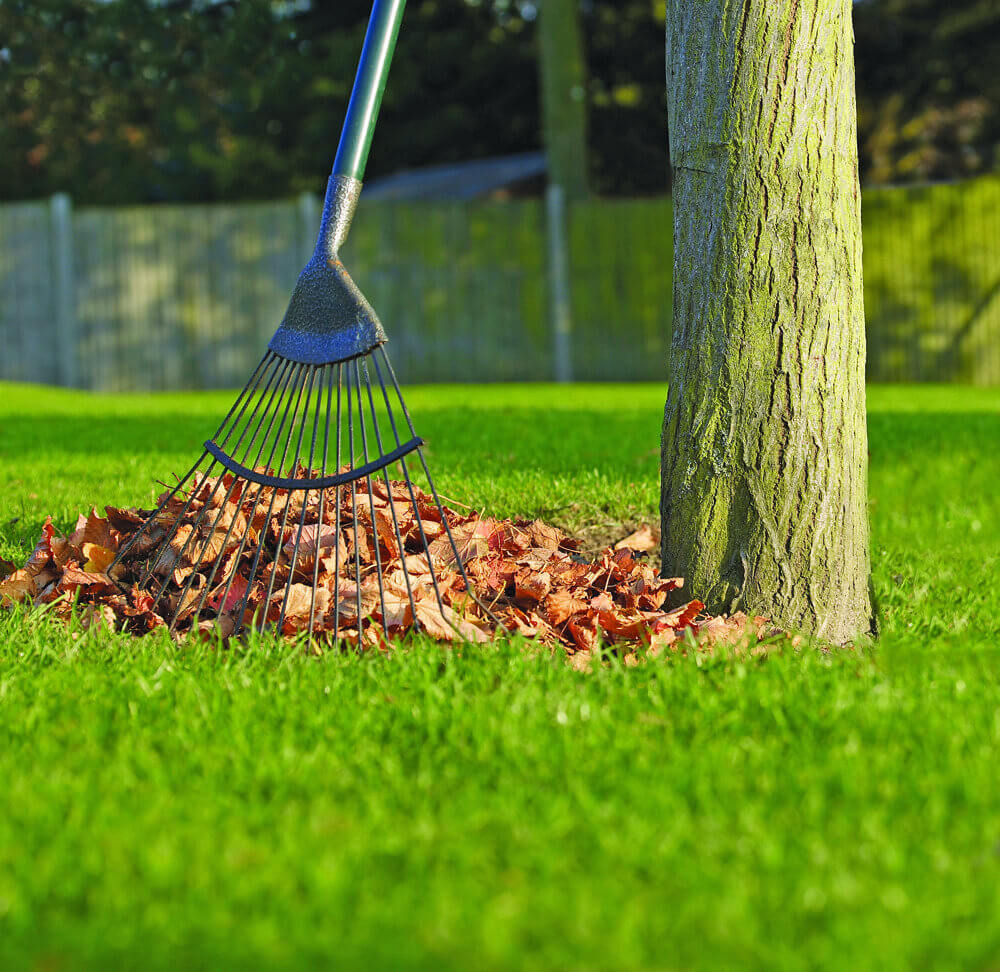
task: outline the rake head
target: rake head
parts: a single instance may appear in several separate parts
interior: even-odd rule
[[[383,344],[387,338],[379,320],[337,257],[361,189],[356,180],[332,176],[315,253],[300,276],[286,315],[253,375],[187,475],[160,497],[156,509],[137,522],[109,571],[120,585],[127,586],[176,631],[212,628],[227,636],[251,627],[359,644],[379,644],[394,631],[421,627],[438,637],[482,640],[498,622],[474,596],[448,518],[455,515],[442,505]],[[414,459],[428,491],[419,488],[411,474]]]

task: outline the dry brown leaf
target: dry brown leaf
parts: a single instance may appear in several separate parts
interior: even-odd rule
[[[246,594],[248,585],[247,580],[243,575],[237,574],[236,576],[221,583],[207,600],[207,605],[210,609],[227,614],[234,612]]]
[[[544,572],[536,573],[526,571],[516,575],[516,599],[521,600],[526,600],[538,602],[543,601],[549,593],[552,585],[552,580],[549,574]]]
[[[644,618],[632,618],[624,617],[615,611],[603,611],[598,613],[597,620],[600,627],[605,633],[617,639],[638,640],[649,628]]]
[[[480,643],[489,642],[489,638],[482,630],[460,617],[447,605],[442,608],[436,603],[421,601],[416,603],[416,617],[425,631],[436,638],[453,641],[457,639]]]
[[[609,593],[603,590],[601,593],[591,599],[589,605],[592,610],[596,612],[612,612],[616,609],[614,603]]]
[[[706,606],[698,600],[693,600],[674,611],[660,616],[653,624],[653,630],[659,630],[666,626],[676,630],[681,629],[689,625]]]
[[[660,630],[651,633],[649,643],[648,654],[651,658],[659,655],[677,640],[677,633],[673,628],[665,627]]]
[[[308,628],[311,616],[314,622],[324,617],[329,607],[331,598],[330,592],[324,588],[315,588],[315,600],[313,586],[304,584],[291,584],[286,589],[275,592],[271,599],[268,614],[269,620],[278,620],[284,607],[284,617],[282,629],[283,634],[291,634]]]
[[[81,615],[81,624],[84,629],[100,629],[115,632],[117,616],[113,608],[108,604],[87,604]]]
[[[386,629],[405,629],[411,626],[413,622],[413,614],[409,597],[404,593],[399,593],[393,590],[385,590],[384,595],[384,616],[381,618]]]
[[[452,566],[456,563],[455,552],[456,547],[463,564],[474,558],[486,556],[491,552],[499,552],[503,532],[495,520],[488,518],[476,519],[451,527],[451,538],[445,533],[429,544],[429,550],[432,558],[446,566]]]
[[[96,512],[93,507],[87,516],[79,515],[75,530],[68,539],[73,546],[82,547],[83,543],[95,544],[106,548],[117,549],[117,542],[108,519],[100,517]]]
[[[647,524],[643,524],[635,531],[615,544],[615,550],[627,549],[639,552],[644,552],[658,548],[660,540],[659,533]]]
[[[59,589],[64,592],[71,592],[81,587],[94,587],[106,590],[110,592],[116,592],[117,588],[113,581],[105,573],[93,573],[85,571],[74,565],[69,565],[60,577],[58,585]]]
[[[557,549],[568,539],[562,531],[537,519],[524,526],[524,530],[532,540],[532,546],[545,549]]]
[[[82,555],[85,560],[83,567],[84,571],[95,573],[106,573],[115,557],[115,551],[95,543],[86,542],[82,543]]]
[[[311,523],[303,526],[295,526],[283,548],[284,554],[290,558],[295,550],[296,542],[299,542],[299,556],[303,558],[314,557],[318,549],[324,557],[325,552],[339,547],[339,556],[343,559],[347,554],[347,549],[342,539],[337,533],[332,525]]]
[[[596,646],[598,637],[596,626],[587,618],[576,617],[567,622],[566,627],[576,646],[583,650],[591,650]]]
[[[328,589],[331,601],[328,611],[330,615],[336,615],[340,623],[349,622],[357,623],[359,616],[364,619],[371,615],[380,601],[376,584],[363,581],[360,588],[352,581],[342,579],[336,586],[331,583]]]
[[[578,598],[568,591],[564,590],[557,590],[549,594],[545,600],[545,607],[547,616],[550,623],[557,626],[563,623],[575,614],[583,613],[589,609],[589,601]]]
[[[0,582],[0,604],[7,606],[14,603],[18,603],[37,594],[39,590],[35,577],[27,570],[19,569]]]
[[[46,517],[42,527],[41,535],[33,551],[25,565],[24,569],[33,575],[38,573],[53,561],[53,554],[51,544],[56,534],[50,517]]]
[[[111,506],[105,506],[105,512],[112,528],[120,533],[133,533],[145,520],[149,513],[144,514],[134,508],[118,508]],[[77,528],[80,529],[80,519],[87,520],[81,516],[77,523]]]

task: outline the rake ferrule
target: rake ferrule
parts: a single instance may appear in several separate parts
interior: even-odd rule
[[[377,315],[339,259],[339,249],[347,236],[361,190],[361,182],[346,176],[332,175],[329,180],[319,235],[313,255],[300,274],[284,318],[269,344],[269,349],[282,357],[305,364],[318,365],[334,363],[365,355],[388,339]]]
[[[345,242],[351,226],[363,186],[359,180],[348,176],[333,174],[329,178],[314,256],[325,260],[329,263],[336,263],[340,249]]]

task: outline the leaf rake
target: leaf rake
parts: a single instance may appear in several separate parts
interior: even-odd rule
[[[315,251],[299,277],[285,315],[256,370],[186,476],[166,492],[120,550],[108,573],[147,599],[145,607],[162,616],[171,627],[216,628],[225,635],[272,626],[282,633],[323,632],[333,640],[378,643],[389,630],[421,626],[440,637],[485,639],[484,628],[499,624],[488,608],[476,598],[463,565],[463,554],[442,504],[385,348],[387,333],[338,257],[354,215],[405,0],[375,0],[326,196]],[[409,462],[415,454],[430,493],[421,490],[412,479]]]

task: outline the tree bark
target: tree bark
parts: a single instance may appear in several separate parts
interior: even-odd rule
[[[587,150],[586,70],[578,5],[580,0],[541,0],[539,7],[539,36],[543,126],[550,181],[561,186],[568,200],[583,198],[588,193]]]
[[[686,577],[689,590],[714,610],[768,614],[778,623],[839,644],[874,629],[869,584],[865,346],[851,0],[667,0],[667,74],[674,210],[674,284],[673,331],[662,439],[662,551],[664,574]]]

